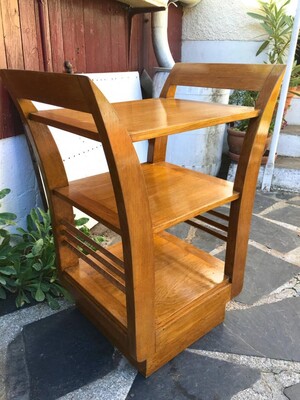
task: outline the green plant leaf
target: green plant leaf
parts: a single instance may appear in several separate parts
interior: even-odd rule
[[[248,15],[256,19],[263,20],[265,20],[265,16],[255,13],[251,12],[247,12]]]
[[[1,190],[0,191],[0,199],[2,199],[12,191],[8,188],[6,188]]]
[[[32,254],[33,256],[37,256],[40,255],[40,254],[43,249],[44,241],[41,237],[39,240],[37,240],[32,248]]]
[[[0,213],[0,220],[4,220],[11,221],[15,220],[18,217],[15,214],[7,212],[2,212],[4,213]]]
[[[5,290],[1,287],[0,288],[0,299],[4,300],[5,298],[6,300],[6,294]]]
[[[3,273],[1,274],[9,276],[11,275],[15,275],[16,273],[15,268],[12,266],[3,266],[5,267],[0,267],[0,273]]]
[[[6,286],[7,282],[4,278],[0,276],[0,284],[3,284],[1,285]]]
[[[0,235],[1,237],[5,237],[9,235],[9,232],[5,229],[0,229]]]
[[[60,309],[60,305],[59,305],[58,301],[49,294],[46,294],[46,296],[47,302],[50,308],[54,310],[56,310]]]
[[[88,224],[89,218],[85,217],[81,217],[83,218],[80,218],[74,221],[75,222],[75,226],[79,227],[80,226],[85,225],[87,222]]]
[[[38,262],[39,263],[34,263],[32,266],[32,268],[36,270],[37,271],[41,271],[42,267],[42,264]]]
[[[268,46],[270,42],[271,41],[267,40],[266,41],[262,43],[262,44],[257,51],[256,56],[257,56],[263,52]]]
[[[38,288],[35,294],[35,300],[39,302],[41,302],[45,300],[45,295],[43,291],[42,292],[41,288]]]

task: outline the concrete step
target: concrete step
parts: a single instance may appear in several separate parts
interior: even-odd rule
[[[300,125],[292,125],[288,124],[281,132],[279,139],[278,145],[277,152],[279,156],[296,157],[300,157]]]
[[[296,192],[300,193],[300,157],[292,157],[278,156],[276,160],[272,179],[271,190],[278,190]],[[237,164],[235,162],[231,162],[228,172],[227,179],[233,181],[235,176]],[[258,180],[257,184],[257,188],[261,188],[265,167],[266,166],[261,166],[260,168]]]
[[[300,125],[300,97],[296,97],[296,95],[292,100],[290,108],[289,108],[285,117],[285,118],[288,123],[288,124],[295,125]]]
[[[278,156],[275,162],[275,166],[272,180],[272,184],[271,186],[273,190],[287,190],[296,192],[300,192],[300,157],[292,157]]]

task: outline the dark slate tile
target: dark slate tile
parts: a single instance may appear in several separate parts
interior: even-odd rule
[[[245,273],[244,284],[241,294],[234,298],[237,301],[246,304],[252,304],[282,285],[287,282],[300,272],[300,269],[292,264],[285,262],[280,259],[273,256],[250,245],[249,244],[248,249],[247,261]],[[218,254],[218,258],[224,260],[225,252]]]
[[[156,399],[163,400],[224,400],[231,399],[233,395],[252,386],[260,377],[260,370],[202,356],[185,351],[179,355],[147,379],[138,374],[126,399],[127,400],[135,399],[152,400]]]
[[[251,230],[250,234],[250,238],[257,242],[266,246],[271,249],[274,249],[282,253],[286,253],[300,246],[300,239],[297,233],[276,224],[259,217],[253,216]]]
[[[113,360],[114,348],[98,331],[94,326],[75,309],[69,309],[23,327],[23,335],[27,368],[30,384],[30,400],[52,400],[104,376],[115,368],[117,360]],[[7,362],[12,364],[10,370],[10,375],[20,375],[19,367],[10,354]],[[26,374],[25,368],[22,373]]]
[[[185,223],[181,223],[179,224],[174,226],[166,230],[169,232],[169,233],[181,239],[185,239],[187,237],[190,227],[191,226]]]
[[[209,252],[213,250],[224,243],[224,241],[211,235],[210,234],[205,232],[198,229],[192,241],[192,244],[197,247],[207,252]]]
[[[293,205],[300,206],[300,198],[298,199],[287,201],[287,203]]]
[[[253,211],[253,213],[258,214],[264,210],[270,207],[276,203],[277,202],[272,193],[265,193],[257,191],[256,193]]]
[[[285,389],[284,390],[284,395],[290,400],[299,400],[300,398],[300,383],[297,384],[292,386],[291,386]]]
[[[226,313],[226,317],[224,322],[191,346],[191,348],[205,350],[232,353],[245,355],[256,356],[300,362],[300,347],[299,343],[300,321],[300,297],[283,300],[275,303],[250,308],[246,310],[230,311]]]
[[[7,351],[8,351],[8,355],[6,365],[6,371],[5,384],[6,394],[7,400],[30,400],[30,382],[28,373],[27,368],[25,356],[25,349],[22,332],[9,344]]]
[[[266,214],[265,213],[265,217],[271,219],[290,224],[299,227],[300,225],[300,213],[299,208],[292,205],[288,205],[283,208],[278,209]]]

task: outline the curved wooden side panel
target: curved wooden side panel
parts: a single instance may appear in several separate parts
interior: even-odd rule
[[[95,122],[99,132],[107,132],[103,137],[102,142],[108,163],[115,194],[119,217],[123,244],[123,252],[126,275],[126,295],[129,345],[131,355],[139,361],[145,360],[149,354],[153,353],[155,348],[154,293],[155,289],[154,272],[153,237],[151,218],[144,177],[141,168],[140,163],[129,135],[125,128],[121,125],[118,117],[113,108],[107,101],[103,95],[91,81],[82,81],[87,99],[90,104]],[[93,103],[92,93],[95,99]]]
[[[243,285],[248,243],[257,179],[271,120],[280,90],[285,70],[285,66],[281,65],[272,65],[272,69],[267,77],[257,100],[257,107],[263,111],[260,116],[251,120],[248,127],[237,169],[234,185],[234,189],[240,193],[239,199],[233,202],[231,206],[225,267],[225,273],[231,278],[232,284],[232,297],[237,296],[242,289]]]
[[[60,269],[77,264],[78,258],[63,242],[64,238],[60,230],[60,222],[63,218],[68,222],[73,222],[72,206],[67,204],[57,196],[53,195],[52,189],[68,186],[68,182],[62,161],[55,143],[47,127],[42,124],[28,119],[29,113],[37,111],[30,100],[33,100],[90,113],[93,117],[101,139],[109,167],[118,210],[124,254],[128,339],[130,354],[138,361],[144,361],[155,349],[154,312],[154,261],[152,225],[145,183],[140,164],[131,140],[127,132],[120,122],[113,108],[96,86],[85,76],[10,70],[1,70],[1,76],[16,104],[27,128],[28,136],[36,154],[42,173],[49,201],[52,217],[53,229],[58,250]]]

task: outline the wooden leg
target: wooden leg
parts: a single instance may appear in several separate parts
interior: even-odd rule
[[[149,140],[149,144],[147,161],[150,163],[154,163],[158,162],[165,161],[168,136],[158,138]]]
[[[242,198],[231,203],[229,228],[228,233],[227,246],[225,262],[225,273],[230,279],[232,286],[231,298],[237,296],[241,291],[243,287],[244,276],[247,254],[249,234],[250,230],[252,213],[253,202]]]

